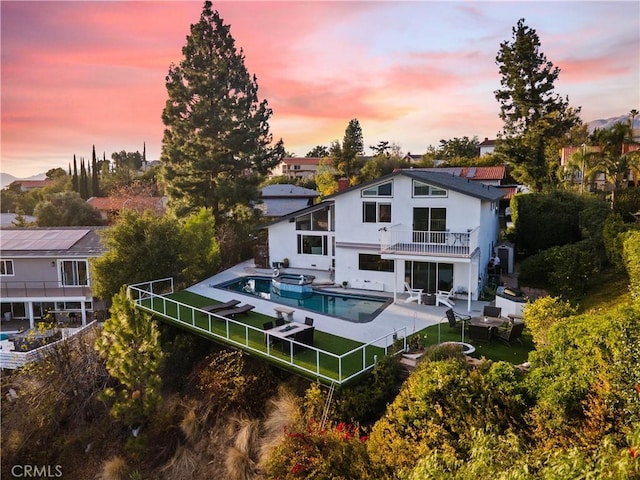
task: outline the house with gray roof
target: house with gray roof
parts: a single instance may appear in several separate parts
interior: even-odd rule
[[[104,302],[94,297],[91,290],[91,281],[89,267],[89,259],[102,255],[105,251],[98,234],[100,227],[53,227],[51,228],[14,228],[0,229],[0,305],[3,321],[14,319],[28,319],[32,327],[49,312],[54,313],[59,320],[73,318],[83,325],[87,323],[87,318],[92,312],[104,309]]]
[[[498,204],[504,193],[501,189],[449,173],[407,169],[396,171],[372,181],[347,188],[325,198],[323,202],[289,214],[267,225],[269,240],[269,258],[272,263],[288,259],[291,268],[333,270],[337,284],[345,282],[349,287],[397,293],[404,292],[406,284],[427,293],[452,290],[465,298],[470,309],[471,300],[477,300],[488,277],[486,267],[496,247],[499,231]]]
[[[293,212],[307,207],[313,205],[314,201],[319,197],[319,193],[315,190],[291,184],[271,184],[262,188],[261,193],[261,202],[255,206],[261,210],[264,217],[275,218],[281,217]]]

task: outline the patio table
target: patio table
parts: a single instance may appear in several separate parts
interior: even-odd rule
[[[284,326],[280,326],[264,331],[267,335],[284,339],[295,335],[295,334],[313,327],[310,325],[296,322],[292,322]]]

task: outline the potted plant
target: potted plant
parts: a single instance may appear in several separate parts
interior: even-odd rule
[[[344,280],[343,282],[342,280],[342,286],[343,288],[347,288],[348,284],[348,281]]]
[[[289,260],[288,258],[284,258],[282,261],[282,267],[284,268],[288,268],[289,266]]]

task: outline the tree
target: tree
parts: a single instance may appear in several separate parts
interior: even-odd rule
[[[57,167],[59,168],[54,168],[47,171],[45,175],[47,179],[54,180],[66,177],[68,175],[67,174],[64,169]]]
[[[468,158],[475,158],[479,156],[479,141],[477,135],[470,139],[466,136],[460,138],[456,137],[449,140],[440,139],[439,153],[442,158],[447,159],[459,157]]]
[[[162,116],[165,129],[162,147],[163,172],[169,208],[179,215],[204,207],[211,208],[217,226],[227,219],[226,214],[237,204],[243,204],[258,199],[260,177],[278,164],[284,154],[282,140],[273,147],[268,121],[272,114],[266,100],[259,102],[256,76],[251,77],[246,69],[242,50],[237,51],[229,26],[224,24],[217,11],[213,11],[211,2],[206,0],[199,22],[191,26],[191,32],[182,51],[185,58],[177,65],[172,64],[166,78],[168,97]]]
[[[105,389],[104,397],[114,400],[110,413],[128,426],[133,427],[143,424],[154,411],[161,401],[161,390],[162,380],[160,374],[164,357],[160,342],[158,329],[151,316],[138,309],[127,296],[126,289],[123,287],[113,298],[110,317],[105,323],[101,334],[96,343],[96,349],[102,357],[106,359],[106,368],[110,375],[119,381],[119,385]]]
[[[514,40],[502,42],[495,62],[499,65],[502,88],[493,92],[501,108],[500,117],[504,123],[503,131],[499,135],[495,151],[514,164],[513,175],[515,179],[541,192],[544,185],[555,181],[552,164],[557,158],[548,159],[549,152],[546,147],[555,138],[563,137],[576,125],[580,123],[579,114],[580,108],[574,109],[569,106],[568,98],[563,99],[554,93],[554,83],[558,77],[560,70],[552,64],[540,50],[540,40],[535,30],[531,29],[524,24],[524,19],[520,19],[512,31]]]
[[[181,225],[181,250],[179,255],[181,263],[184,267],[181,273],[181,279],[185,284],[190,285],[215,274],[218,270],[221,262],[220,247],[216,240],[215,221],[209,210],[203,208],[186,218]]]
[[[304,156],[307,158],[313,158],[320,157],[320,158],[329,156],[329,150],[326,146],[322,145],[317,145],[310,151]]]
[[[45,197],[45,199],[37,204],[34,210],[34,214],[37,226],[88,226],[103,225],[104,223],[99,211],[84,201],[77,192],[61,192],[51,194]]]
[[[364,144],[362,132],[360,125],[357,119],[351,119],[345,131],[342,146],[339,141],[333,142],[330,149],[330,155],[333,161],[333,165],[338,175],[348,178],[356,174],[357,168],[356,162],[357,158],[363,154],[364,148]]]

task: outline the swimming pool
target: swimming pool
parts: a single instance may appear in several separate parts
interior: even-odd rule
[[[233,291],[247,295],[251,295],[284,305],[297,307],[340,318],[354,323],[364,323],[372,321],[385,307],[391,303],[391,299],[387,299],[373,296],[345,294],[341,294],[314,289],[312,293],[307,295],[280,295],[273,289],[270,277],[250,276],[216,285],[216,287]]]

